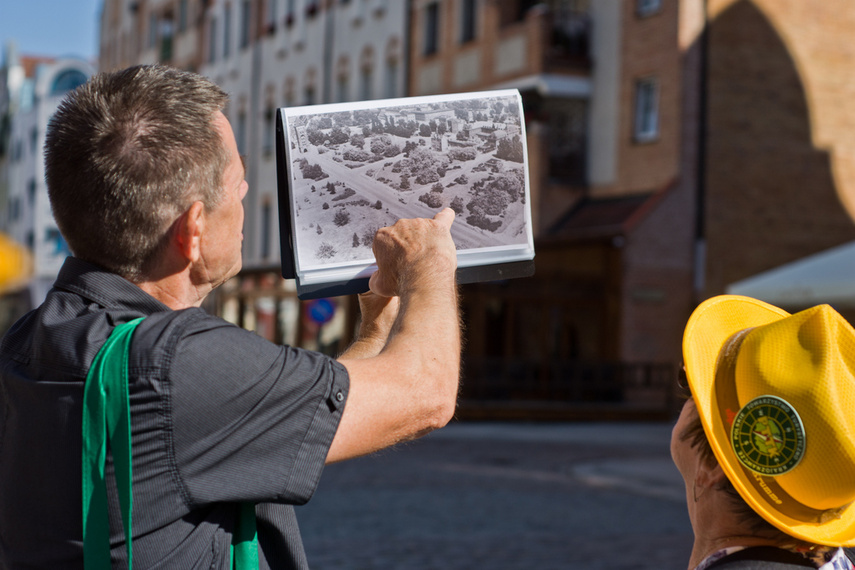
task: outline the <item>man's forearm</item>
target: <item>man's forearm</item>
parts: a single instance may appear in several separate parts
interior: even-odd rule
[[[399,298],[386,298],[380,297],[369,291],[358,295],[360,311],[360,319],[356,339],[338,358],[343,359],[362,359],[377,356],[384,347],[388,341],[391,330],[398,316]]]
[[[461,343],[461,328],[456,283],[452,277],[415,287],[401,295],[401,309],[384,352],[409,363],[420,377],[420,381],[435,381],[437,392],[447,394],[451,383],[456,397],[459,374]]]
[[[388,321],[388,341],[375,357],[355,358],[361,354],[370,353],[377,348],[372,342],[358,343],[339,360],[348,370],[351,386],[339,427],[328,455],[328,461],[336,461],[381,449],[397,442],[413,438],[444,425],[452,418],[456,407],[460,367],[461,333],[455,277],[456,252],[449,233],[454,214],[451,209],[439,213],[433,220],[400,220],[392,228],[382,228],[374,238],[379,270],[371,278],[370,285],[377,298],[399,299],[394,320]],[[393,312],[385,310],[381,313],[389,318]]]

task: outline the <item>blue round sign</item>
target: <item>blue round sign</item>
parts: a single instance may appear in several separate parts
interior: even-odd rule
[[[325,298],[310,301],[308,308],[308,312],[310,319],[318,324],[322,325],[328,322],[333,318],[335,311],[335,305],[329,300]]]

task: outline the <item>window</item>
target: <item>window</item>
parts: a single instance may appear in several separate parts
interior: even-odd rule
[[[662,7],[662,0],[637,0],[636,9],[637,15],[642,17],[650,15],[655,13],[659,11]]]
[[[57,256],[70,255],[70,250],[66,242],[57,228],[53,227],[47,227],[45,230],[45,241],[48,246],[53,246],[51,253]]]
[[[268,259],[271,254],[271,205],[269,201],[265,200],[262,206],[261,217],[261,257],[264,259]]]
[[[37,151],[38,139],[38,131],[37,127],[32,127],[30,134],[30,153],[34,155]]]
[[[172,17],[171,15],[160,21],[160,47],[159,60],[162,62],[167,62],[171,61],[173,52],[173,45],[174,27]]]
[[[283,86],[284,98],[284,106],[289,107],[294,106],[295,102],[295,81],[292,77],[288,77],[285,81]]]
[[[187,30],[188,24],[188,4],[189,0],[180,0],[179,4],[178,13],[178,32],[181,33]]]
[[[243,0],[242,5],[242,15],[240,45],[242,50],[243,49],[249,46],[251,35],[251,21],[252,7],[251,0]]]
[[[66,70],[57,75],[53,82],[50,92],[51,96],[58,96],[63,95],[69,91],[85,83],[87,78],[85,74],[78,70]]]
[[[242,155],[246,155],[247,129],[247,124],[246,113],[242,111],[238,116],[236,137],[236,141],[239,153]]]
[[[581,186],[587,184],[587,127],[589,119],[588,103],[585,99],[569,98],[550,98],[539,103],[540,112],[549,117],[545,134],[548,162],[548,178],[573,186]]]
[[[427,56],[435,54],[438,49],[439,17],[439,3],[433,2],[425,8],[423,51],[423,55]]]
[[[294,23],[296,8],[296,0],[286,0],[286,9],[285,22],[286,26],[290,27]]]
[[[153,12],[149,14],[148,42],[148,48],[154,48],[157,43],[158,21],[157,15]]]
[[[348,99],[348,94],[349,90],[348,85],[348,77],[345,75],[339,75],[337,83],[337,102],[346,102]]]
[[[658,136],[658,81],[654,78],[646,78],[637,81],[635,91],[635,108],[634,137],[636,141],[643,142],[655,140]]]
[[[466,43],[475,39],[476,33],[476,0],[461,0],[461,18],[460,43]]]
[[[274,117],[275,115],[273,106],[269,103],[265,113],[263,139],[263,153],[267,156],[272,155],[274,148],[274,137],[275,121]]]
[[[398,61],[393,59],[388,61],[386,67],[385,90],[384,96],[387,98],[393,98],[397,96],[398,72]]]
[[[505,26],[512,25],[516,23],[524,21],[529,10],[540,2],[537,0],[504,0],[499,3],[500,26]]]
[[[216,61],[216,18],[212,17],[209,22],[208,36],[208,62],[212,63]]]
[[[304,94],[304,105],[315,105],[315,92],[313,86],[306,86]]]
[[[360,97],[363,101],[372,99],[372,87],[373,75],[370,67],[364,67],[362,70],[360,80]]]
[[[356,5],[353,10],[354,18],[355,23],[358,23],[365,16],[366,10],[366,0],[356,0]]]
[[[231,4],[227,4],[224,6],[223,23],[224,27],[223,42],[223,55],[224,59],[228,59],[230,56],[231,39],[232,19]]]
[[[271,34],[275,31],[276,26],[277,10],[277,0],[267,0],[267,9],[265,19],[265,24],[267,32]]]

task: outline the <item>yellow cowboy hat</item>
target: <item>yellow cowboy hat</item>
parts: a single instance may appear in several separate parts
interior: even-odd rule
[[[809,542],[833,546],[855,546],[855,358],[855,329],[828,305],[821,305],[793,314],[752,298],[727,295],[708,299],[693,312],[686,327],[683,342],[684,361],[691,391],[710,445],[726,476],[753,510],[783,532]]]

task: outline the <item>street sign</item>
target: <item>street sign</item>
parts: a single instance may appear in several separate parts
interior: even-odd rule
[[[308,314],[311,320],[320,325],[322,325],[328,322],[333,318],[335,311],[335,304],[328,299],[322,298],[310,301],[307,308]]]

